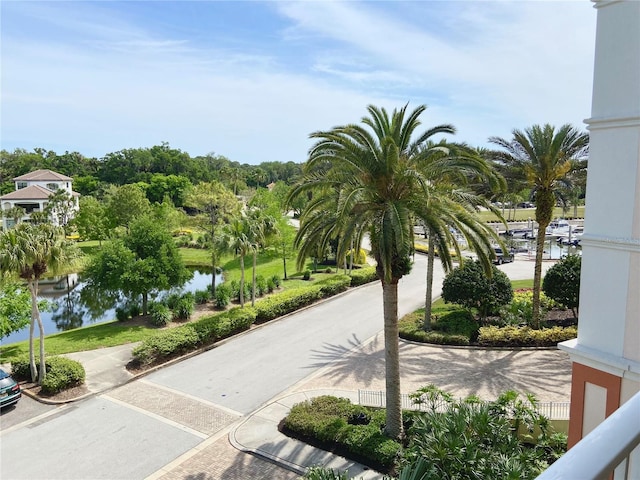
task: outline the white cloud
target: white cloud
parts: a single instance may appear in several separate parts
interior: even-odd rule
[[[150,146],[165,141],[194,155],[215,152],[241,162],[303,161],[311,144],[308,133],[361,119],[368,103],[393,108],[410,101],[412,105],[429,104],[423,124],[453,123],[458,129],[457,139],[482,145],[490,135],[508,136],[511,129],[544,122],[577,124],[589,113],[595,13],[588,3],[436,2],[360,3],[307,2],[268,4],[290,22],[291,27],[282,32],[277,49],[242,50],[201,44],[191,37],[159,34],[149,25],[139,25],[101,4],[84,4],[72,15],[50,8],[45,12],[30,5],[27,13],[43,23],[71,32],[71,36],[23,35],[17,37],[3,32],[2,73],[2,148],[41,147],[76,151],[96,157],[123,148]],[[303,59],[286,59],[287,48],[304,51]]]

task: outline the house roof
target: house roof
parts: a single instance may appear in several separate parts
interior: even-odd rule
[[[50,190],[37,185],[33,185],[28,187],[9,193],[0,197],[0,200],[41,200],[48,199],[54,192]]]
[[[41,169],[16,177],[12,180],[17,181],[72,181],[73,179],[69,177],[47,169]]]

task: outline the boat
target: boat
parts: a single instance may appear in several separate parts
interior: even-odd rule
[[[569,234],[572,227],[566,219],[556,219],[550,222],[545,231],[545,236],[553,236],[557,237],[567,235]]]
[[[581,238],[583,234],[583,227],[576,226],[570,228],[568,233],[557,236],[557,243],[561,245],[565,245],[578,246],[580,245]]]

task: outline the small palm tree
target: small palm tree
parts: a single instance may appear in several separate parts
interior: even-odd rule
[[[16,226],[20,221],[26,214],[26,211],[23,207],[15,206],[8,209],[2,210],[2,214],[4,218],[12,219]]]
[[[234,217],[225,229],[224,238],[229,250],[234,251],[240,258],[240,271],[241,275],[239,296],[241,307],[244,307],[245,300],[244,296],[245,276],[244,257],[254,250],[255,246],[251,240],[248,222],[245,217]]]
[[[533,293],[533,324],[539,326],[540,320],[540,301],[542,262],[546,229],[552,219],[557,196],[561,194],[561,187],[570,187],[570,172],[583,168],[588,153],[589,135],[566,123],[558,129],[547,124],[543,126],[535,125],[522,131],[513,129],[513,140],[507,140],[497,137],[490,138],[491,142],[503,149],[492,154],[495,161],[518,173],[532,188],[535,196],[536,208],[535,217],[539,227],[536,242],[536,254]]]
[[[431,223],[422,222],[428,237],[428,254],[424,321],[423,328],[428,332],[431,328],[432,288],[436,244],[440,245],[440,258],[445,271],[449,271],[452,266],[448,245],[452,246],[458,258],[462,259],[460,248],[453,230],[464,237],[467,243],[476,253],[489,273],[490,263],[491,241],[499,242],[497,233],[478,217],[474,212],[481,206],[490,210],[500,217],[499,212],[483,197],[463,188],[468,184],[481,182],[494,191],[505,188],[505,181],[478,152],[463,144],[447,144],[443,142],[439,144],[429,144],[421,152],[421,172],[431,183],[438,195],[431,195],[429,209],[438,214],[431,218]],[[443,250],[442,245],[448,246]]]
[[[65,240],[62,229],[48,224],[35,226],[28,223],[22,223],[15,228],[0,235],[0,272],[5,275],[15,274],[25,281],[31,294],[32,306],[32,315],[30,324],[29,351],[32,380],[42,382],[46,376],[44,337],[44,328],[42,323],[38,306],[38,295],[39,281],[46,272],[57,273],[61,268],[69,266],[77,257],[77,251],[72,244]],[[39,376],[36,370],[33,343],[34,324],[37,323],[40,337],[40,367]]]

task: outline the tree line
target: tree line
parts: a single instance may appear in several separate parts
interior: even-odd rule
[[[87,157],[77,152],[66,152],[62,154],[36,147],[33,151],[18,148],[12,152],[0,149],[0,196],[15,190],[13,178],[38,169],[49,169],[74,178],[74,190],[83,195],[101,196],[109,185],[121,185],[138,183],[148,185],[148,194],[151,201],[162,201],[164,194],[169,194],[176,205],[181,206],[181,193],[187,186],[204,182],[219,181],[232,190],[236,194],[280,181],[290,184],[300,175],[302,166],[293,162],[264,162],[258,165],[240,164],[221,155],[211,154],[193,157],[187,153],[163,143],[149,148],[132,148],[106,154],[103,158]]]

